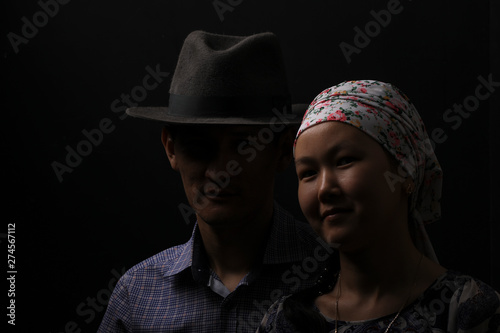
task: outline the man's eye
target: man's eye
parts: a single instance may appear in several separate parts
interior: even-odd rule
[[[194,157],[198,159],[205,159],[215,154],[216,148],[213,144],[206,140],[189,139],[189,140],[182,142],[181,146],[181,150],[187,155],[191,157]]]
[[[232,146],[237,148],[239,149],[247,147],[249,144],[250,143],[249,140],[245,139],[237,139],[239,140],[235,140],[232,142]]]
[[[205,139],[200,137],[190,136],[192,137],[183,138],[179,140],[180,143],[185,146],[190,146],[199,145],[207,142],[208,140]]]
[[[205,142],[201,140],[189,140],[191,141],[184,142],[182,146],[183,146],[184,149],[191,151],[206,150],[208,147],[209,146],[205,140]]]

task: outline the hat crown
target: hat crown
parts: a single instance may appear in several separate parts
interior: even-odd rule
[[[288,125],[299,124],[307,105],[291,103],[283,57],[277,36],[269,31],[249,36],[232,36],[215,34],[197,30],[189,34],[183,44],[172,79],[169,92],[168,107],[132,107],[127,110],[127,114],[137,117],[156,120],[168,123],[189,124],[219,124],[260,125],[272,123],[276,119],[278,112],[280,121]]]
[[[194,96],[289,96],[285,70],[279,43],[277,38],[273,33],[267,32],[245,37],[220,35],[199,31],[194,31],[187,37],[181,50],[170,88],[170,94]]]

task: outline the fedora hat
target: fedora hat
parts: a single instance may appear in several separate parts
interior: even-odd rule
[[[285,124],[294,125],[300,123],[308,104],[292,104],[287,82],[284,64],[278,40],[275,34],[268,32],[247,36],[234,36],[215,34],[202,31],[194,31],[187,36],[181,49],[169,91],[168,106],[142,107],[132,107],[127,109],[127,114],[136,117],[168,123],[189,124],[227,124],[258,125],[267,124],[277,117]]]

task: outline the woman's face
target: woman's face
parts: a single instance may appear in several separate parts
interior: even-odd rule
[[[391,188],[386,178],[389,172],[394,172],[395,167],[388,155],[379,143],[355,127],[338,122],[326,122],[307,129],[297,140],[295,153],[296,169],[299,181],[298,197],[302,211],[315,231],[328,243],[337,243],[340,250],[349,251],[359,250],[375,242],[388,241],[406,226],[407,206],[407,197],[400,182]]]

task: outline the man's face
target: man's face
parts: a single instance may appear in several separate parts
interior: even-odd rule
[[[175,130],[174,136],[169,130],[164,130],[162,137],[171,166],[180,173],[188,201],[197,214],[198,221],[204,222],[215,227],[229,226],[234,227],[270,214],[273,203],[273,192],[275,172],[286,168],[291,158],[290,152],[291,140],[285,140],[283,136],[276,138],[278,134],[271,132],[268,128],[257,126],[223,126],[210,125],[206,126],[184,126]]]

